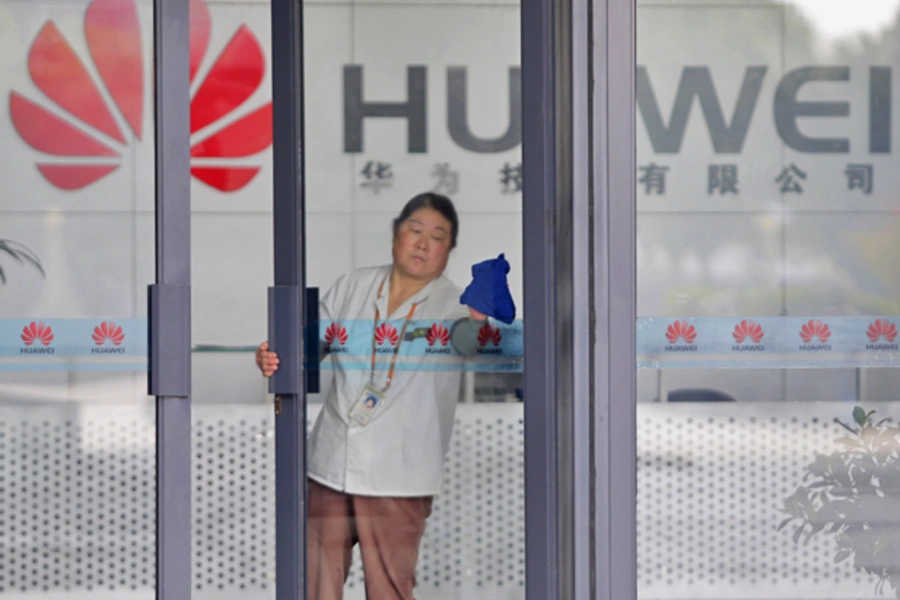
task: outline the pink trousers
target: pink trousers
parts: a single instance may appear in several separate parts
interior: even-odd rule
[[[414,600],[413,591],[416,582],[415,571],[420,542],[425,529],[425,523],[432,510],[432,497],[375,497],[351,495],[336,491],[309,480],[308,509],[308,600],[342,600],[344,586],[351,565],[352,547],[359,542],[362,558],[367,600]]]

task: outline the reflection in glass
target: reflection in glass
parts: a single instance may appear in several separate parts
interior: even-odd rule
[[[437,375],[458,381],[446,399],[449,431],[440,435],[439,488],[426,490],[434,499],[417,552],[414,595],[418,598],[524,598],[524,535],[521,380],[521,177],[521,149],[519,49],[519,10],[517,5],[408,3],[403,5],[306,5],[306,86],[318,92],[307,97],[307,141],[318,150],[307,155],[307,284],[319,288],[323,297],[345,272],[392,263],[393,221],[409,198],[428,190],[450,197],[459,215],[459,239],[446,264],[445,277],[460,289],[447,300],[460,310],[459,294],[472,280],[472,266],[503,254],[510,265],[509,290],[520,311],[509,325],[494,319],[474,333],[475,354]],[[333,360],[359,363],[356,370],[346,370],[362,387],[369,374],[374,312],[363,317],[350,316],[343,345],[338,327],[327,337],[333,316],[323,316],[322,333],[330,348],[340,350],[323,361],[322,393],[312,399],[310,416],[329,412]],[[454,350],[452,319],[430,314],[406,331],[421,329],[424,335],[402,342],[395,376],[399,383],[406,352],[426,366],[448,357],[433,350]],[[354,549],[344,597],[364,598],[370,570],[363,572],[366,550]],[[410,485],[420,476],[402,467],[384,480]],[[391,353],[379,355],[379,384],[390,369]],[[413,441],[427,428],[427,418],[402,436]],[[437,322],[452,335],[445,348],[439,331],[427,337]],[[401,309],[391,323],[399,335],[407,312]],[[385,440],[374,458],[403,440]],[[367,329],[357,346],[354,321]],[[360,390],[355,389],[346,402],[355,401]],[[377,427],[377,418],[363,428]],[[386,465],[404,456],[398,453]]]
[[[867,598],[896,593],[893,541],[895,428],[879,419],[896,419],[893,388],[900,357],[895,331],[900,321],[900,281],[891,265],[898,248],[893,233],[898,227],[892,115],[894,48],[900,25],[896,0],[853,6],[802,0],[789,2],[638,3],[637,180],[638,224],[638,324],[639,584],[641,597]]]
[[[152,83],[148,78],[152,44],[152,12],[130,0],[77,2],[53,5],[4,0],[0,2],[0,83],[4,99],[0,121],[0,337],[0,597],[92,597],[104,593],[132,598],[152,598],[155,586],[155,419],[152,400],[146,395],[146,286],[153,278],[153,138]]]

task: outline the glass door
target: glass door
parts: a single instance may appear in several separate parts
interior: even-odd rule
[[[415,586],[416,598],[524,598],[524,490],[522,386],[522,195],[518,5],[479,4],[462,6],[413,2],[403,5],[307,6],[307,86],[324,91],[307,104],[307,141],[319,151],[307,157],[306,222],[306,285],[320,289],[321,389],[308,397],[308,416],[313,429],[308,445],[310,590],[327,590],[330,564],[335,558],[329,517],[342,501],[351,507],[345,518],[359,530],[345,541],[353,550],[346,579],[347,597],[377,597],[381,585]],[[473,280],[472,267],[490,260],[488,267],[508,282],[508,288],[470,291],[472,305],[484,311],[497,300],[495,317],[475,324],[460,297]],[[391,540],[385,530],[400,513],[373,514],[364,496],[375,496],[397,512],[420,506],[420,518],[392,525],[416,528],[408,535]],[[387,542],[402,560],[395,566],[410,579],[393,581],[377,569],[378,547]],[[370,410],[364,404],[358,422],[349,416],[366,381],[383,390],[393,372],[391,386]],[[520,308],[518,314],[503,313],[504,294]],[[374,314],[380,289],[386,303]]]
[[[899,595],[897,539],[897,382],[900,279],[896,275],[898,216],[894,149],[898,6],[896,0],[853,5],[791,0],[774,2],[637,2],[638,420],[638,586],[640,598],[870,598]]]
[[[155,400],[147,394],[147,285],[154,281],[154,221],[153,7],[129,1],[52,4],[5,0],[0,3],[0,84],[3,88],[0,125],[0,175],[5,183],[0,198],[0,537],[0,598],[65,597],[153,598],[155,591]]]
[[[313,599],[342,590],[345,598],[380,597],[386,585],[418,598],[524,598],[525,592],[523,356],[522,163],[520,12],[517,3],[304,4],[301,14],[273,1],[273,47],[283,49],[273,59],[273,70],[304,68],[301,85],[274,80],[275,286],[270,289],[270,347],[281,359],[271,384],[275,404],[278,597],[308,592]],[[287,102],[293,92],[305,98],[303,114],[291,114]],[[476,312],[460,299],[473,279],[473,266],[480,273],[477,287],[465,296]],[[303,359],[284,359],[303,335]],[[302,44],[295,47],[289,26],[302,29]],[[304,140],[299,166],[291,138]],[[297,567],[306,568],[306,581],[293,575]]]
[[[422,598],[525,598],[523,371],[522,319],[523,309],[520,12],[517,3],[414,3],[307,4],[304,10],[307,91],[305,140],[310,151],[306,156],[305,223],[306,285],[319,292],[318,337],[322,351],[317,389],[308,389],[308,585],[312,599],[341,584],[347,598],[377,597],[387,585]],[[473,267],[480,277],[464,299],[492,317],[475,321],[461,297],[473,281]],[[367,400],[356,397],[372,381]]]
[[[192,349],[191,482],[192,504],[191,597],[196,600],[267,600],[275,598],[275,476],[273,400],[254,362],[253,353],[266,334],[266,292],[272,273],[272,79],[271,8],[269,2],[238,3],[216,0],[190,1],[190,170],[192,254]]]
[[[0,598],[185,598],[179,548],[188,547],[190,498],[178,492],[189,469],[189,441],[179,430],[179,417],[189,413],[187,354],[190,333],[184,333],[189,297],[188,244],[185,214],[190,198],[178,189],[180,175],[188,176],[186,155],[181,165],[177,118],[188,113],[187,102],[178,105],[179,84],[168,59],[181,48],[177,32],[159,27],[158,22],[187,22],[170,1],[94,0],[53,3],[0,1],[0,96],[0,179],[0,356]]]

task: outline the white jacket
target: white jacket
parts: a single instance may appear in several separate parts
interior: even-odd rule
[[[309,477],[323,485],[351,494],[377,496],[430,496],[440,493],[444,459],[448,450],[460,391],[462,358],[436,357],[442,368],[434,369],[421,362],[423,368],[397,365],[390,388],[369,422],[362,427],[347,417],[371,375],[370,355],[363,369],[358,357],[350,358],[337,353],[325,358],[332,361],[334,380],[310,436],[308,455]],[[371,336],[377,305],[383,323],[387,314],[390,265],[356,269],[338,279],[320,301],[321,320],[367,323],[366,336]],[[459,301],[461,290],[442,275],[400,306],[386,319],[400,332],[412,305],[417,304],[412,321],[468,319],[468,308]],[[376,385],[384,386],[393,353],[377,353]],[[403,346],[413,342],[401,341],[399,364],[405,352]],[[377,292],[383,281],[384,287],[380,299]]]

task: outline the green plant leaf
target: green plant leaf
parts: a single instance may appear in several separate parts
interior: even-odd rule
[[[36,268],[44,277],[45,274],[39,258],[28,248],[23,245],[11,240],[0,239],[0,254],[5,255],[22,264],[28,264]],[[0,284],[5,284],[7,280],[2,266],[0,266]]]
[[[872,455],[864,455],[858,458],[858,463],[863,472],[876,476],[880,475],[881,468],[880,467]]]
[[[892,587],[895,591],[895,597],[900,599],[900,578],[896,575],[892,575],[889,579],[890,583]]]
[[[854,429],[837,418],[836,419],[835,417],[834,422],[838,424],[851,433],[855,434],[859,433]]]
[[[853,483],[847,466],[841,456],[837,454],[831,456],[829,468],[831,472],[834,476],[838,483],[845,487],[852,487]]]
[[[854,447],[861,448],[862,445],[859,440],[848,437],[842,437],[835,439],[836,443]]]
[[[812,515],[816,512],[811,500],[808,495],[808,490],[801,486],[798,489],[795,495],[796,501],[805,514]]]
[[[807,534],[804,541],[804,544],[807,544],[813,536],[823,530],[826,524],[825,521],[821,523],[817,523],[811,527],[811,530]]]
[[[848,550],[842,550],[837,552],[834,558],[834,563],[838,563],[842,562],[851,556],[852,552]]]
[[[865,425],[867,418],[866,412],[861,406],[855,406],[852,413],[854,421],[861,426]]]
[[[789,517],[785,519],[778,525],[776,531],[780,531],[785,527],[792,521],[796,518],[794,517]]]

